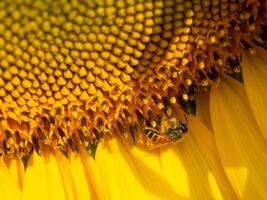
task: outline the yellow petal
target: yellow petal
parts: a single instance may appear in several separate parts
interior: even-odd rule
[[[104,195],[106,194],[104,192],[106,188],[102,184],[99,170],[95,161],[86,151],[81,145],[79,149],[80,153],[78,157],[71,157],[70,164],[71,164],[72,172],[76,174],[80,179],[80,180],[83,179],[82,176],[86,179],[81,181],[85,182],[87,182],[87,189],[89,193],[91,199],[106,199]],[[77,179],[76,182],[79,186],[79,183]]]
[[[189,196],[189,190],[185,191],[183,187],[188,187],[188,183],[186,177],[182,177],[181,173],[186,173],[186,170],[181,171],[177,168],[176,173],[181,175],[178,179],[172,175],[168,177],[163,170],[163,162],[160,155],[166,153],[160,153],[159,149],[154,151],[147,151],[134,147],[132,147],[117,138],[114,138],[104,143],[102,148],[99,148],[96,161],[100,168],[103,179],[104,188],[108,191],[106,195],[107,199],[181,199],[186,199],[186,196]],[[176,183],[172,185],[171,180]],[[174,159],[173,162],[177,162]],[[172,167],[176,167],[174,164]]]
[[[236,80],[229,76],[225,76],[224,78],[234,91],[243,101],[246,105],[246,106],[250,107],[250,106],[247,94],[245,90],[244,84]]]
[[[5,159],[3,160],[5,161],[1,162],[2,166],[6,168],[8,171],[8,173],[11,177],[16,183],[20,188],[21,190],[23,187],[23,183],[25,171],[22,160],[18,158],[14,159],[13,158],[11,159]]]
[[[65,196],[64,187],[57,164],[56,160],[52,153],[47,150],[39,157],[35,152],[31,157],[26,171],[24,183],[23,194],[23,199],[27,200],[34,199],[41,199],[45,200],[50,199],[61,200],[66,199]]]
[[[267,174],[266,170],[267,164],[267,150],[265,142],[262,137],[256,124],[255,120],[251,111],[245,102],[227,83],[223,82],[219,88],[213,88],[211,92],[211,103],[210,107],[212,124],[216,143],[221,160],[226,173],[233,187],[239,198],[246,199],[263,199],[267,194]]]
[[[177,156],[173,157],[166,162],[164,161],[166,157],[174,155],[174,147],[167,149],[166,148],[160,149],[156,149],[152,151],[143,150],[135,147],[129,149],[129,147],[125,145],[125,150],[129,155],[127,156],[129,160],[131,165],[135,165],[135,169],[138,170],[136,176],[140,183],[142,183],[146,190],[151,193],[153,199],[187,199],[188,196],[190,196],[189,191],[188,180],[186,174],[186,170],[181,161]],[[175,174],[171,173],[172,170],[175,170]],[[168,169],[170,163],[172,163],[171,167]],[[181,165],[176,165],[175,163],[179,163]]]
[[[190,199],[235,199],[236,197],[229,184],[227,178],[224,173],[220,166],[219,162],[207,154],[217,154],[214,152],[203,152],[204,149],[208,151],[212,149],[202,147],[211,142],[207,141],[200,145],[198,143],[191,134],[191,129],[190,131],[184,140],[180,143],[179,143],[175,149],[169,149],[168,153],[164,152],[161,157],[162,157],[162,164],[164,167],[164,171],[167,175],[168,179],[172,181],[175,185],[179,193],[186,191],[188,193],[186,197]],[[206,131],[201,133],[198,137],[210,133],[207,129],[195,124],[198,129],[194,130],[194,132],[201,131]],[[209,163],[211,161],[214,163]],[[190,122],[191,125],[191,119]]]
[[[200,150],[189,134],[183,142],[173,146],[152,151],[147,151],[139,149],[135,147],[131,147],[117,138],[105,142],[98,150],[98,154],[96,160],[102,175],[103,185],[107,192],[106,195],[107,199],[186,199],[190,198],[201,199],[224,199],[224,195],[234,200],[234,194],[230,192],[226,192],[219,187],[215,177],[217,174],[212,171]],[[228,183],[226,178],[224,183]]]
[[[73,155],[69,158],[69,160],[71,172],[73,178],[77,193],[78,199],[99,199],[101,200],[101,198],[98,198],[93,188],[95,187],[94,184],[93,179],[92,181],[88,175],[89,173],[92,174],[94,173],[90,171],[87,171],[87,169],[84,165],[82,160],[81,159],[80,155],[77,156]],[[103,194],[99,194],[99,197],[102,195]],[[97,173],[96,177],[98,175]],[[102,186],[101,189],[103,189]]]
[[[61,152],[57,151],[55,151],[54,154],[56,158],[61,176],[64,187],[66,198],[67,199],[71,200],[72,199],[83,199],[77,193],[77,186],[74,181],[72,172],[70,168],[70,165],[68,161]],[[85,191],[86,193],[87,189],[87,187]],[[79,170],[78,168],[75,170]],[[90,198],[85,198],[88,199]]]
[[[95,193],[92,188],[93,188],[91,184],[93,184],[92,180],[89,179],[87,174],[92,172],[86,170],[80,156],[78,155],[79,156],[72,155],[69,159],[70,166],[71,172],[74,182],[77,192],[77,194],[79,198],[77,199],[97,199]]]
[[[253,112],[258,125],[266,141],[267,141],[267,125],[266,121],[267,101],[267,60],[266,55],[267,57],[267,52],[263,50],[259,49],[258,48],[257,54],[254,56],[249,54],[245,54],[244,57],[242,65],[243,66],[243,70],[245,86],[250,105]]]
[[[17,181],[15,177],[14,179],[11,172],[10,174],[10,170],[3,161],[0,161],[0,199],[7,200],[12,199],[17,200],[21,199],[21,190]]]
[[[191,118],[189,122],[189,130],[194,140],[197,145],[210,168],[212,173],[213,173],[217,183],[225,199],[235,199],[237,198],[235,193],[224,171],[223,167],[219,158],[218,151],[217,151],[213,133],[196,118]]]
[[[101,146],[98,149],[96,160],[99,169],[101,174],[102,182],[103,186],[105,190],[106,199],[164,199],[157,196],[164,192],[160,186],[165,184],[160,178],[161,176],[159,171],[154,172],[150,173],[152,169],[157,168],[158,164],[154,167],[155,162],[150,163],[151,158],[147,157],[149,164],[148,166],[144,166],[136,160],[132,158],[134,156],[128,153],[130,146],[126,147],[124,145],[118,138],[114,138],[107,141]],[[155,180],[154,174],[158,175],[159,179]]]

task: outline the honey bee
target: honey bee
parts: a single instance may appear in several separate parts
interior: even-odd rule
[[[144,128],[144,131],[146,135],[153,143],[152,148],[156,148],[170,143],[174,143],[181,140],[186,132],[188,131],[187,125],[188,123],[187,119],[185,116],[186,122],[187,123],[184,123],[179,120],[173,120],[175,121],[175,125],[173,121],[172,124],[171,122],[172,126],[168,128],[165,128],[165,131],[161,131],[156,128],[148,127],[148,126]]]
[[[178,141],[183,138],[184,134],[188,131],[187,124],[189,122],[183,123],[180,121],[178,121],[177,126],[174,128],[169,128],[168,133],[167,131],[167,135],[172,142],[174,142]]]

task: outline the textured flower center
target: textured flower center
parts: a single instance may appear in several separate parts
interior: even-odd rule
[[[195,0],[191,1],[173,0],[122,0],[118,1],[66,0],[1,0],[0,5],[0,155],[17,155],[21,157],[27,156],[35,149],[39,154],[42,145],[49,145],[64,152],[70,149],[77,151],[77,144],[81,143],[89,150],[93,151],[105,135],[120,134],[136,143],[153,147],[180,140],[187,129],[187,121],[183,113],[192,114],[195,96],[200,89],[209,88],[211,84],[217,84],[221,74],[230,74],[237,77],[241,74],[240,63],[242,47],[254,53],[253,45],[256,44],[266,48],[266,20],[263,14],[266,9],[265,1],[247,0],[232,1],[224,0]]]

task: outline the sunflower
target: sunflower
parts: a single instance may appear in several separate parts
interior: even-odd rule
[[[196,0],[192,1],[174,0],[30,0],[1,0],[0,6],[0,199],[178,199],[264,199],[267,195],[267,148],[267,124],[264,117],[267,110],[267,51],[267,0]]]

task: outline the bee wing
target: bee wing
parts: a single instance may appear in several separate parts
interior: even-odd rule
[[[150,141],[149,141],[146,145],[149,151],[150,150],[154,150],[159,148],[170,144],[172,142],[170,141],[162,142],[158,143]]]

